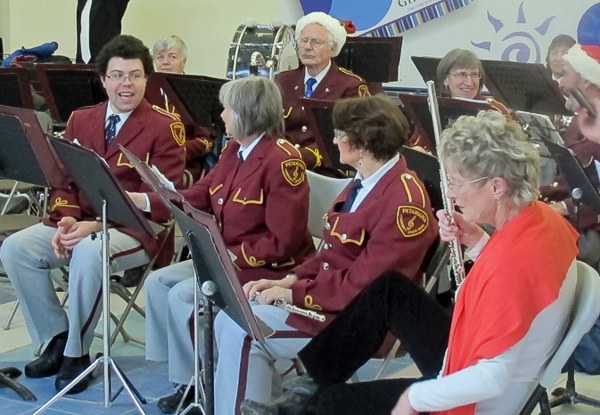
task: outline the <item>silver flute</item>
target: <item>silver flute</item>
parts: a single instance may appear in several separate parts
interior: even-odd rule
[[[324,315],[315,311],[302,308],[295,305],[291,304],[282,298],[277,298],[273,303],[275,306],[288,311],[292,313],[300,315],[316,320],[320,322],[324,322],[326,318]],[[258,301],[261,293],[257,291],[254,295],[253,298],[254,301]]]
[[[427,81],[428,100],[428,104],[431,114],[436,145],[439,150],[441,143],[441,124],[437,97],[435,89],[435,85],[433,81]],[[460,285],[465,277],[465,270],[461,246],[458,236],[449,243],[451,265],[454,273],[456,284]],[[445,215],[453,226],[455,222],[453,215],[454,207],[453,201],[447,196],[448,186],[448,180],[446,171],[442,159],[438,157],[440,167],[441,191]]]

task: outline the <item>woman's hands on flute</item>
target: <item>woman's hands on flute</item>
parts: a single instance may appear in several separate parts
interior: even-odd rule
[[[453,212],[454,224],[451,224],[449,219],[444,210],[439,210],[436,214],[438,218],[439,232],[442,241],[449,242],[453,241],[455,238],[459,238],[460,243],[468,248],[471,248],[477,244],[485,232],[476,223],[465,220],[461,214],[457,212]]]
[[[297,280],[297,276],[294,274],[288,274],[286,277],[280,280],[273,280],[263,279],[246,283],[243,287],[244,293],[248,300],[255,300],[262,304],[270,304],[279,299],[283,299],[292,304],[292,294],[291,285]],[[261,293],[259,297],[255,298],[257,292]]]

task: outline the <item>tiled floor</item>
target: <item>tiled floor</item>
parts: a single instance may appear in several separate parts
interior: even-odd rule
[[[112,349],[112,356],[128,377],[148,402],[143,408],[147,415],[157,415],[161,413],[156,406],[156,400],[172,391],[172,385],[167,382],[167,365],[163,363],[154,363],[144,360],[144,347],[131,343],[125,343],[119,338]],[[103,406],[103,387],[101,378],[95,380],[92,386],[83,393],[67,398],[60,399],[44,412],[51,415],[70,414],[101,415],[134,414],[138,413],[129,396],[124,391],[117,397],[108,409]],[[21,314],[17,313],[11,328],[5,331],[0,327],[0,367],[14,366],[22,369],[25,363],[33,358],[33,348],[23,321]],[[33,379],[22,377],[20,381],[37,396],[38,401],[31,403],[21,400],[19,396],[12,391],[5,388],[0,388],[0,415],[22,415],[31,414],[51,398],[54,394],[53,378]],[[0,277],[0,326],[3,326],[14,302],[11,285],[6,278]],[[577,391],[600,399],[600,377],[587,376],[577,374]],[[578,406],[564,406],[553,413],[568,415],[600,414],[600,410],[577,405]],[[415,370],[407,357],[393,362],[388,371],[392,374],[400,373],[404,375],[411,375]],[[143,338],[144,326],[142,318],[133,314],[128,321],[127,328],[136,337]],[[370,378],[381,362],[374,362],[367,365],[359,371],[359,378]],[[101,352],[102,342],[96,339],[92,347],[92,353]],[[119,389],[120,383],[115,379],[112,383],[113,393]],[[112,305],[113,310],[118,309],[120,302],[116,299]]]

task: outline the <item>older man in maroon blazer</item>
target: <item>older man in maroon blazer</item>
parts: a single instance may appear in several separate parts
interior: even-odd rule
[[[286,134],[290,141],[298,147],[308,168],[313,169],[322,165],[323,159],[315,143],[315,136],[319,133],[308,125],[305,109],[301,102],[302,98],[306,97],[325,100],[335,100],[346,97],[370,95],[369,89],[365,81],[359,76],[344,68],[338,67],[331,59],[338,55],[346,40],[346,32],[343,25],[336,19],[322,12],[313,12],[299,19],[295,30],[298,56],[302,65],[297,69],[280,73],[275,78],[282,92]]]

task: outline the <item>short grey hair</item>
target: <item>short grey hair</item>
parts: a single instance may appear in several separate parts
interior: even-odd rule
[[[505,179],[508,184],[508,194],[517,205],[525,205],[538,199],[539,193],[539,153],[518,124],[496,111],[480,111],[477,116],[460,116],[453,125],[442,132],[441,146],[438,150],[438,154],[446,165],[450,164],[461,176],[472,180],[483,177],[493,178],[498,177]]]
[[[274,82],[264,77],[251,76],[230,81],[223,85],[220,90],[219,97],[221,103],[230,107],[232,112],[233,131],[229,132],[235,137],[247,137],[253,134],[259,134],[265,132],[273,136],[281,135],[284,131],[284,121],[282,115],[283,104],[280,90]]]
[[[184,60],[187,60],[187,55],[188,51],[186,43],[179,37],[175,35],[172,35],[164,39],[157,41],[154,45],[152,51],[152,55],[154,59],[160,52],[166,51],[171,48],[179,50]]]
[[[297,21],[295,29],[295,38],[299,39],[304,28],[312,24],[318,24],[320,25],[329,32],[329,39],[335,47],[333,54],[333,57],[337,56],[340,52],[346,41],[347,34],[344,26],[339,20],[323,12],[312,12],[302,17]]]

